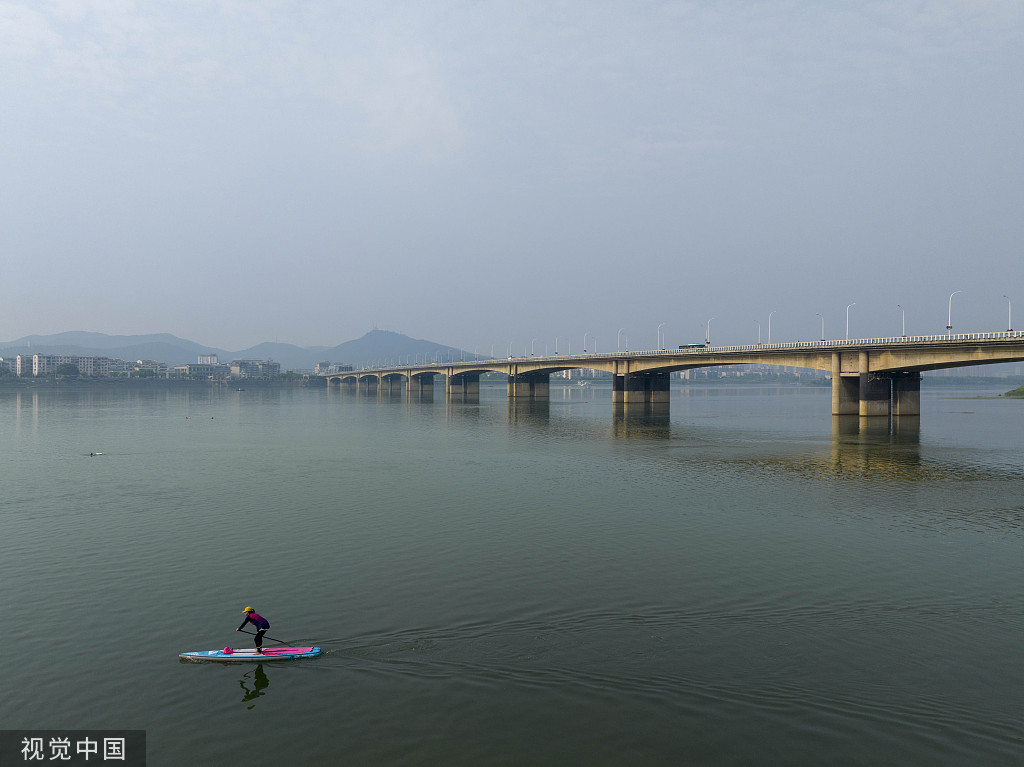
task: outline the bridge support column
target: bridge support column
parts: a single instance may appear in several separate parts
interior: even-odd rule
[[[670,373],[654,372],[656,373],[631,373],[623,375],[615,375],[613,379],[613,403],[643,403],[666,404],[670,401]]]
[[[549,374],[528,373],[530,374],[513,374],[508,377],[508,398],[513,399],[518,398],[541,399],[546,400],[550,398]]]
[[[904,372],[892,374],[892,415],[897,416],[917,416],[921,415],[920,404],[920,392],[921,374],[917,372]]]
[[[866,373],[860,373],[860,393],[859,416],[889,416],[891,412],[891,380],[888,376]]]
[[[407,384],[407,396],[411,398],[416,397],[422,399],[433,400],[433,375],[418,375],[410,378]]]
[[[869,357],[868,352],[860,352],[859,357],[859,416],[889,416],[891,412],[891,379],[886,375],[873,374],[870,372]]]
[[[463,400],[468,399],[479,398],[480,389],[479,380],[479,374],[461,374],[449,376],[447,383],[447,396],[451,399]]]
[[[837,353],[832,353],[832,415],[857,415],[859,411],[859,378],[854,376],[843,377],[841,373],[841,355]]]

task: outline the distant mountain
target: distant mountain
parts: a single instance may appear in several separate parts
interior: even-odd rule
[[[151,344],[161,344],[171,347],[180,347],[201,352],[212,348],[165,333],[159,334],[127,335],[109,335],[95,332],[79,331],[71,331],[50,335],[30,335],[9,343],[29,346],[45,345],[49,348],[61,346],[81,348],[106,349],[113,349]],[[1,348],[9,344],[0,344]]]
[[[324,361],[361,367],[367,365],[434,360],[461,359],[464,352],[456,348],[413,338],[392,331],[374,330],[360,338],[331,347],[318,346],[305,348],[290,344],[265,342],[241,351],[230,351],[206,346],[168,334],[127,335],[109,335],[95,332],[73,331],[49,335],[33,335],[0,344],[0,356],[7,357],[36,353],[110,357],[133,361],[143,359],[165,362],[171,365],[194,363],[200,355],[216,354],[222,363],[237,359],[273,360],[281,364],[282,370],[312,370],[318,362]]]
[[[195,362],[200,354],[216,354],[221,358],[228,357],[231,353],[218,348],[206,346],[168,334],[124,335],[110,335],[92,332],[72,331],[49,335],[31,335],[10,342],[0,343],[0,355],[7,357],[34,353],[79,355],[84,356],[104,356],[132,361],[142,359],[162,361],[172,365]]]
[[[375,329],[358,339],[322,351],[322,361],[352,365],[356,368],[369,365],[386,365],[420,361],[461,359],[464,352],[459,349],[424,340],[415,339],[396,332]],[[466,354],[465,359],[472,359],[472,354]]]
[[[228,354],[227,358],[222,357],[221,361],[229,362],[234,359],[272,360],[281,364],[281,370],[311,370],[321,358],[318,351],[284,343],[265,342],[249,348]]]

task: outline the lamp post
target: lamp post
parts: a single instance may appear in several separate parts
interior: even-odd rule
[[[760,345],[761,343],[761,327],[759,321],[754,320],[757,327],[758,332],[757,339],[757,344]]]
[[[1012,304],[1008,296],[1004,295],[1003,297],[1007,299],[1008,303],[1008,332],[1012,332]]]
[[[950,335],[952,330],[951,317],[951,309],[952,297],[962,291],[958,290],[950,294],[948,305],[948,309],[947,330],[947,334]]]
[[[621,345],[620,343],[622,335],[626,328],[620,328],[617,334],[617,352],[621,352]],[[628,353],[628,335],[626,338],[626,350]]]
[[[821,342],[825,341],[824,325],[824,321],[823,316],[819,313],[815,313],[821,320]]]
[[[706,325],[706,333],[705,346],[710,346],[710,325],[711,321],[716,318],[708,318]]]
[[[512,342],[509,343],[508,355],[508,359],[512,359]]]
[[[657,341],[658,345],[657,347],[659,351],[663,349],[662,335],[661,330],[666,323],[662,323],[658,325],[657,334],[658,339]]]
[[[853,302],[846,307],[846,340],[849,341],[849,311],[852,306],[856,305],[856,302]]]
[[[901,305],[897,305],[897,308],[901,310],[902,316],[902,337],[906,337],[905,326],[905,311]]]
[[[586,353],[587,351],[586,346],[587,336],[590,335],[588,330],[584,335],[583,340],[583,352]]]
[[[767,341],[770,345],[771,341],[771,325],[772,315],[778,311],[776,309],[769,313]]]

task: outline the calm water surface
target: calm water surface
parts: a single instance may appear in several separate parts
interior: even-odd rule
[[[608,388],[555,388],[546,403],[506,402],[503,388],[485,391],[478,403],[383,401],[321,390],[1,392],[0,398],[0,582],[5,658],[0,687],[0,728],[147,729],[150,764],[555,765],[944,764],[1020,765],[1024,760],[1024,580],[1024,402],[980,397],[1004,390],[934,391],[925,385],[921,418],[905,423],[831,419],[829,389],[725,386],[674,392],[670,414],[612,407]],[[251,642],[234,630],[247,603],[272,620],[271,637],[323,646],[320,659],[281,665],[223,665],[179,663],[178,652]]]

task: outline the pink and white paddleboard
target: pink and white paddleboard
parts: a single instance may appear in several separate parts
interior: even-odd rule
[[[277,646],[263,648],[262,654],[257,654],[254,648],[242,649],[225,648],[221,650],[194,651],[179,653],[180,659],[192,661],[239,662],[260,662],[288,660],[315,657],[321,654],[321,647],[300,647]]]

